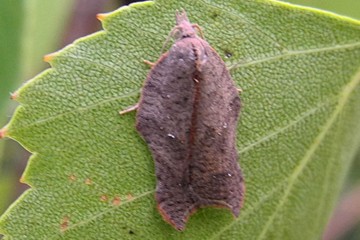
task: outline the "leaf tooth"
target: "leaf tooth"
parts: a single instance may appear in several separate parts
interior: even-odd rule
[[[96,18],[100,21],[102,22],[103,21],[109,16],[109,14],[101,13],[100,13],[96,15]]]
[[[56,52],[55,52],[53,53],[48,54],[43,57],[43,61],[49,63],[59,54]]]
[[[26,184],[26,182],[24,174],[20,177],[19,182],[22,183]]]
[[[7,126],[6,126],[1,129],[0,130],[0,139],[5,138],[7,135]]]
[[[17,91],[16,92],[10,93],[10,99],[16,101],[19,95]]]

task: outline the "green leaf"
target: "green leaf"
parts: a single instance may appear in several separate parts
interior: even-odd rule
[[[15,139],[33,153],[22,180],[32,187],[0,219],[0,231],[15,239],[259,239],[318,239],[330,213],[351,160],[360,142],[360,87],[360,22],[322,12],[269,1],[238,0],[226,1],[193,1],[159,0],[130,5],[108,15],[103,22],[104,31],[78,41],[49,58],[52,67],[27,83],[17,92],[20,105],[6,129],[8,137]],[[147,147],[136,131],[134,113],[119,116],[118,111],[137,103],[139,91],[148,71],[142,59],[154,61],[159,57],[162,46],[174,24],[175,9],[185,8],[191,21],[202,26],[206,39],[218,52],[226,62],[237,85],[243,89],[242,99],[243,108],[238,129],[238,147],[247,187],[245,204],[238,219],[233,219],[229,211],[222,209],[203,208],[192,216],[184,232],[178,232],[162,220],[157,210],[154,198],[155,180],[153,162]]]

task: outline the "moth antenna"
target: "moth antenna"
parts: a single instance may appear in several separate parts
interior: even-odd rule
[[[180,28],[177,26],[175,26],[171,31],[165,41],[163,45],[161,51],[161,55],[172,37],[174,37],[174,35],[175,35],[177,31],[179,31]]]
[[[205,39],[203,32],[201,28],[198,24],[192,24],[192,26],[193,28],[198,30],[199,34],[202,39]]]

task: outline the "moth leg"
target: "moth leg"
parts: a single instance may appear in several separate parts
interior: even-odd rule
[[[243,92],[242,88],[238,87],[239,88],[236,88],[239,94],[242,94]]]
[[[156,63],[148,61],[149,60],[143,60],[143,62],[149,66],[151,67],[149,68],[153,68],[154,67]]]
[[[135,110],[139,107],[139,103],[136,104],[125,109],[121,111],[119,111],[119,114],[122,115]]]

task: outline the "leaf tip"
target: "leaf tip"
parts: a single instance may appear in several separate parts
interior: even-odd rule
[[[100,21],[102,22],[103,21],[107,18],[109,14],[100,13],[96,15],[96,18]]]
[[[1,129],[0,130],[0,139],[5,138],[7,135],[7,127],[6,126]]]

